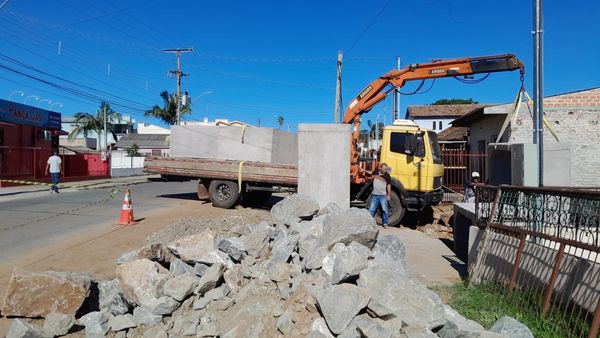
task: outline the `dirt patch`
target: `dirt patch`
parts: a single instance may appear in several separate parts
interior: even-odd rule
[[[112,224],[102,224],[83,234],[74,236],[56,244],[35,251],[11,261],[0,264],[0,297],[4,297],[5,291],[13,269],[18,267],[34,271],[77,271],[90,273],[95,280],[115,278],[115,260],[123,253],[140,247],[144,245],[148,236],[162,229],[169,229],[169,235],[176,235],[179,230],[184,231],[187,223],[180,220],[184,217],[193,220],[189,229],[197,229],[204,226],[217,227],[221,224],[228,224],[229,222],[214,222],[224,215],[229,215],[223,219],[232,219],[240,216],[247,222],[252,222],[256,219],[270,219],[269,210],[239,208],[235,210],[227,210],[216,208],[210,204],[195,200],[182,200],[176,206],[137,216],[144,217],[143,221],[131,226],[116,226]],[[0,336],[5,336],[11,322],[5,318],[0,318]],[[201,222],[211,218],[213,222]]]
[[[449,241],[453,241],[453,230],[452,226],[453,212],[453,205],[439,205],[432,207],[432,221],[417,228],[417,230],[433,238]]]

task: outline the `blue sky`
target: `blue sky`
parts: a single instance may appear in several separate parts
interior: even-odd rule
[[[165,89],[174,90],[176,80],[165,75],[176,66],[175,55],[161,52],[165,48],[194,47],[195,53],[182,55],[182,69],[190,75],[183,79],[183,87],[195,100],[192,115],[186,119],[220,118],[235,119],[254,124],[260,119],[262,126],[276,126],[276,116],[283,115],[285,128],[296,130],[298,123],[330,123],[333,119],[337,51],[344,51],[343,88],[343,112],[350,101],[368,83],[396,66],[395,56],[401,56],[402,64],[427,62],[432,59],[514,53],[526,63],[526,87],[532,92],[532,1],[515,0],[493,1],[424,0],[411,2],[396,0],[350,1],[276,1],[56,0],[11,0],[0,12],[0,64],[23,74],[0,68],[0,97],[22,102],[29,95],[40,96],[38,103],[31,97],[27,103],[49,109],[48,99],[55,103],[52,108],[68,116],[80,111],[95,112],[99,106],[98,97],[106,97],[118,112],[133,115],[138,121],[157,122],[142,116],[145,109],[161,103],[158,93]],[[598,15],[600,2],[591,0],[570,1],[546,0],[544,4],[545,34],[545,94],[549,95],[600,86],[600,52]],[[482,103],[502,103],[512,101],[519,87],[518,72],[493,74],[480,84],[466,85],[451,78],[438,80],[426,94],[401,97],[402,115],[408,105],[428,104],[440,98],[472,98]],[[390,124],[391,96],[365,116],[373,121],[378,114]],[[417,86],[410,82],[402,91],[409,92]],[[31,79],[28,75],[48,81],[51,85]],[[64,87],[74,90],[83,97],[64,91]]]

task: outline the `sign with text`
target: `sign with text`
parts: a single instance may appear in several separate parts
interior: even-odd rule
[[[61,114],[59,113],[23,104],[0,99],[0,122],[4,122],[38,127],[50,129],[61,129]]]

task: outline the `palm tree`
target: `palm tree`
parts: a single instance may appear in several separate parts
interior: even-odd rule
[[[107,131],[111,133],[116,143],[117,141],[116,127],[113,123],[114,120],[121,120],[121,114],[113,110],[107,102],[102,101],[98,110],[95,115],[83,112],[79,112],[74,115],[76,127],[69,133],[68,138],[69,141],[73,141],[79,134],[83,134],[86,138],[90,132],[95,132],[99,137],[104,134],[104,115],[106,112]]]
[[[282,124],[283,126],[284,121],[284,117],[281,115],[280,115],[277,117],[278,129],[281,129]]]
[[[174,93],[170,95],[168,91],[165,90],[160,93],[160,95],[163,101],[163,106],[162,108],[157,105],[154,106],[150,109],[145,112],[143,116],[149,117],[153,117],[158,119],[169,125],[173,125],[177,124],[177,97]],[[191,105],[190,104],[186,105],[180,105],[180,116],[191,113]]]

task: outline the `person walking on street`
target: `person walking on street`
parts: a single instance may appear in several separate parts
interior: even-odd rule
[[[466,179],[465,183],[464,198],[464,202],[469,203],[474,203],[475,201],[475,189],[476,189],[475,185],[479,183],[480,175],[478,172],[472,172],[471,179],[471,180]]]
[[[381,163],[378,169],[377,169],[372,172],[365,172],[373,175],[373,188],[371,196],[371,200],[369,210],[370,214],[374,216],[380,206],[382,210],[382,226],[387,228],[388,224],[389,215],[388,202],[391,198],[391,178],[388,172],[388,167],[386,163]]]
[[[49,171],[50,173],[52,182],[52,186],[50,190],[51,194],[54,193],[59,193],[57,184],[59,183],[62,172],[62,160],[58,155],[58,151],[53,151],[53,155],[48,158],[45,173],[47,176]]]

